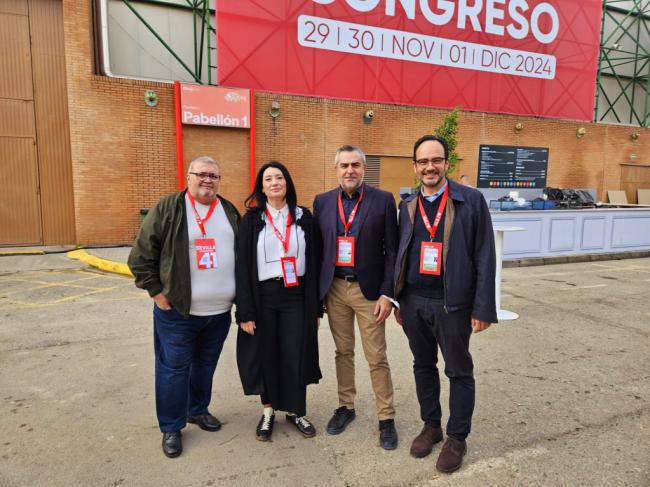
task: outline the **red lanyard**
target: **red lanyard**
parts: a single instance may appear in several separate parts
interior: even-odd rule
[[[338,203],[339,215],[344,227],[344,234],[347,236],[348,231],[352,224],[359,206],[363,198],[365,190],[362,190],[360,194],[359,200],[354,207],[348,218],[347,223],[345,220],[345,216],[342,203],[342,198],[341,191],[339,191],[338,198]]]
[[[431,237],[431,241],[433,241],[436,233],[446,205],[448,197],[448,185],[447,185],[441,199],[439,207],[435,217],[433,227],[431,224],[427,216],[425,211],[421,200],[422,196],[418,197],[418,204],[420,213],[425,226],[429,233]]]
[[[290,211],[288,214],[284,239],[280,232],[275,225],[272,217],[267,208],[265,210],[266,215],[275,233],[275,234],[282,244],[284,250],[285,256],[288,252],[289,246],[290,241],[291,227],[292,220]]]
[[[197,224],[203,236],[207,235],[205,229],[205,224],[209,219],[214,211],[218,202],[218,198],[216,198],[211,204],[205,218],[201,218],[196,208],[195,204],[195,200],[192,196],[188,190],[187,194],[194,212]]]

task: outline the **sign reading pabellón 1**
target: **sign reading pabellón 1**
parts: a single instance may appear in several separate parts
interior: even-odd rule
[[[250,128],[250,91],[246,89],[238,89],[181,83],[181,119],[183,124],[238,128]]]
[[[292,0],[290,7],[282,0],[220,0],[217,6],[219,83],[273,91],[359,100],[441,107],[461,107],[465,109],[586,120],[592,119],[603,2],[595,0]]]

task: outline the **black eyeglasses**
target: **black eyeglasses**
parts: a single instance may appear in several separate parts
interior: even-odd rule
[[[440,165],[444,163],[446,161],[445,158],[439,157],[438,158],[426,159],[419,159],[414,161],[415,164],[420,167],[425,167],[429,165],[430,162],[434,165]]]
[[[189,172],[189,174],[191,174],[203,180],[205,179],[209,179],[215,181],[221,180],[221,176],[213,173],[202,172],[198,173],[194,172]]]

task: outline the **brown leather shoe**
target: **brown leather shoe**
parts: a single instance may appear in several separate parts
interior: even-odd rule
[[[421,432],[413,441],[410,450],[410,455],[416,458],[421,458],[425,457],[431,453],[434,444],[439,442],[443,439],[443,435],[441,427],[436,427],[425,424]]]
[[[437,470],[444,473],[450,473],[458,470],[461,466],[463,457],[466,453],[467,449],[466,442],[457,440],[451,437],[448,437],[442,448],[441,452],[438,458],[436,465]]]

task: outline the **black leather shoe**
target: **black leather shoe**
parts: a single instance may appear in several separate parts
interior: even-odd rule
[[[355,419],[356,415],[355,410],[343,406],[335,410],[334,414],[328,423],[326,430],[328,434],[335,435],[342,433],[346,429],[347,425]]]
[[[257,440],[262,441],[270,441],[272,435],[275,417],[274,413],[273,415],[267,416],[263,414],[257,426],[256,431],[256,436]]]
[[[164,432],[162,440],[162,448],[165,455],[169,458],[174,458],[180,456],[183,450],[181,436],[181,431],[174,431],[172,432]]]
[[[220,430],[222,426],[221,422],[215,417],[208,412],[201,414],[187,417],[187,422],[191,423],[196,424],[203,430],[212,432]]]
[[[393,450],[397,448],[398,442],[398,438],[397,433],[395,428],[395,424],[393,419],[388,419],[379,421],[380,441],[380,446],[384,449],[389,450]]]
[[[298,417],[295,415],[291,415],[287,414],[286,419],[289,423],[293,424],[304,437],[310,438],[316,435],[316,429],[306,417],[307,416]]]

